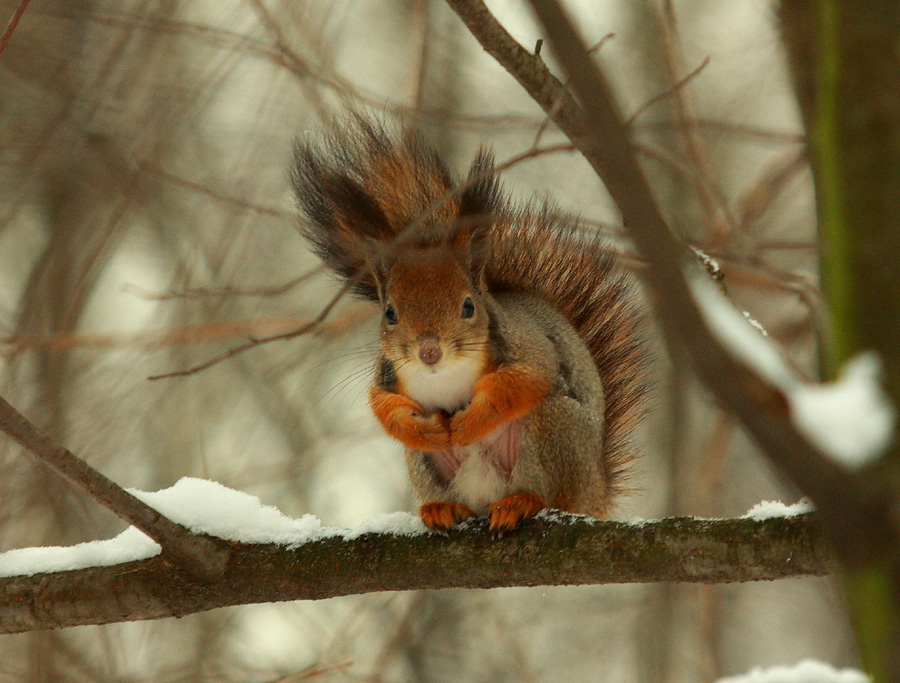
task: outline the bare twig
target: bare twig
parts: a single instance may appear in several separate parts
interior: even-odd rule
[[[702,129],[748,139],[753,141],[777,144],[806,144],[806,136],[802,133],[774,130],[754,126],[701,118],[694,118],[687,122],[666,120],[634,122],[631,129],[638,130],[663,130],[682,129],[686,127],[690,129]]]
[[[677,119],[682,124],[680,128],[688,157],[696,169],[698,181],[695,186],[706,213],[709,225],[718,236],[724,234],[726,226],[731,232],[737,228],[737,223],[727,199],[710,172],[710,164],[700,138],[690,123],[694,118],[693,108],[684,88],[675,88],[673,92],[673,102]],[[683,53],[675,8],[671,0],[663,0],[663,15],[662,28],[664,40],[663,62],[670,79],[675,83],[679,82],[683,64]],[[724,223],[718,219],[719,214],[724,219]]]
[[[159,557],[117,566],[91,568],[41,575],[0,578],[0,632],[19,632],[46,628],[179,616],[231,605],[323,598],[380,591],[451,588],[488,588],[504,586],[571,585],[668,581],[703,583],[770,580],[830,573],[830,551],[814,522],[814,515],[808,514],[790,518],[713,520],[678,518],[632,524],[561,515],[559,520],[535,519],[504,540],[492,541],[484,519],[475,521],[445,538],[434,534],[406,537],[372,532],[350,541],[338,536],[288,549],[281,545],[232,543],[229,564],[220,579],[204,585],[202,590],[183,591]]]
[[[354,284],[355,280],[348,280],[326,305],[315,319],[297,329],[288,332],[250,340],[202,363],[184,370],[150,376],[146,379],[152,381],[193,375],[243,352],[261,345],[277,341],[284,341],[308,334],[315,331]]]
[[[181,177],[162,169],[142,162],[139,167],[141,171],[160,177],[173,184],[187,188],[221,202],[230,204],[254,213],[293,220],[297,217],[294,213],[270,207],[262,206],[216,192],[204,185]]]
[[[596,43],[587,50],[588,54],[593,54],[599,51],[608,41],[617,35],[613,32],[608,33]]]
[[[167,518],[119,486],[43,433],[4,399],[0,396],[0,429],[76,486],[102,505],[143,532],[159,544],[166,560],[192,575],[207,578],[217,577],[223,570],[226,557],[215,542],[208,538],[195,535]]]
[[[318,266],[280,285],[269,287],[247,288],[228,287],[212,288],[191,288],[179,291],[156,294],[148,291],[136,285],[127,283],[123,286],[123,290],[132,292],[145,299],[159,301],[166,301],[176,299],[184,299],[218,297],[233,297],[242,296],[265,297],[276,296],[284,293],[301,283],[324,271],[324,266]]]
[[[301,325],[309,323],[308,319],[292,318],[260,318],[247,320],[226,320],[194,325],[148,329],[130,333],[114,332],[63,332],[45,335],[17,335],[0,340],[0,357],[11,357],[29,351],[52,349],[89,349],[132,348],[149,349],[201,343],[228,338],[240,338],[268,336],[297,330]],[[368,306],[360,305],[333,319],[319,328],[319,332],[339,333],[370,315],[372,310]]]
[[[424,108],[427,77],[430,64],[432,43],[431,13],[428,0],[417,0],[414,6],[413,17],[420,33],[418,57],[411,86],[411,105],[416,114],[413,121],[417,122]]]
[[[2,35],[0,35],[0,56],[4,52],[16,27],[25,11],[28,5],[30,0],[20,0],[13,15],[9,21]]]
[[[696,77],[709,65],[711,59],[708,55],[698,67],[679,80],[673,85],[665,91],[651,98],[641,105],[626,121],[626,126],[632,127],[638,117],[658,103],[673,96],[679,90],[685,86]]]
[[[767,169],[755,183],[743,193],[738,203],[739,207],[738,212],[741,236],[745,236],[755,223],[765,212],[784,189],[787,184],[801,172],[809,167],[809,161],[807,151],[805,147],[797,151],[793,151],[783,158],[779,158],[771,167]]]

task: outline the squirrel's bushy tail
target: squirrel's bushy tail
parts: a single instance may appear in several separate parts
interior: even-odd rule
[[[553,302],[576,329],[590,350],[604,388],[605,455],[612,495],[621,487],[628,466],[634,459],[631,435],[644,412],[646,392],[646,358],[641,335],[641,318],[636,309],[630,285],[605,242],[594,233],[586,233],[571,222],[551,215],[548,207],[529,206],[496,224],[489,242],[490,253],[487,259],[488,280],[491,291],[511,291],[526,292]]]
[[[597,235],[581,229],[574,221],[556,216],[547,204],[513,208],[503,196],[490,154],[483,151],[477,156],[464,183],[457,185],[438,153],[412,130],[391,136],[381,124],[357,115],[334,126],[332,132],[315,141],[301,141],[296,147],[292,180],[300,208],[305,215],[304,233],[325,263],[340,277],[353,281],[356,294],[377,301],[377,291],[369,260],[375,245],[388,246],[401,236],[422,247],[450,243],[461,226],[478,234],[489,291],[529,293],[552,302],[576,328],[590,350],[603,383],[605,395],[605,458],[612,487],[621,486],[623,471],[633,459],[629,438],[643,411],[646,373],[638,318],[630,288],[607,245]],[[404,234],[413,225],[415,235]]]

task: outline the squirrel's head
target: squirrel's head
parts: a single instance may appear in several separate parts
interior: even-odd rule
[[[403,249],[380,268],[379,291],[382,310],[382,354],[392,364],[403,391],[430,412],[441,409],[451,413],[467,404],[472,395],[472,387],[490,359],[489,322],[489,297],[486,290],[482,266],[470,249],[457,249],[445,245],[434,247],[411,247]]]

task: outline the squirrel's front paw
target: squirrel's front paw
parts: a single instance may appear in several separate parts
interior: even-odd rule
[[[450,440],[453,445],[467,446],[482,440],[490,434],[499,424],[497,417],[492,411],[485,409],[483,405],[474,401],[470,406],[455,414],[450,421]]]
[[[435,451],[449,449],[451,444],[450,422],[446,415],[439,413],[426,416],[416,409],[411,409],[403,412],[398,418],[396,424],[396,431],[391,431],[393,435],[408,446],[414,449],[424,451]]]
[[[389,435],[415,450],[429,451],[446,450],[450,448],[450,420],[444,413],[438,412],[427,416],[421,405],[404,395],[386,391],[376,386],[370,390],[370,402],[374,413]]]
[[[490,521],[489,525],[492,535],[498,538],[515,529],[523,522],[535,516],[538,512],[547,506],[540,495],[532,492],[526,492],[507,496],[489,506]]]
[[[432,502],[423,504],[419,510],[420,517],[427,528],[433,531],[447,532],[456,524],[473,516],[473,511],[463,504],[448,502]]]

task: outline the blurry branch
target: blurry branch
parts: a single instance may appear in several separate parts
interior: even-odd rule
[[[682,124],[679,128],[688,158],[694,168],[698,180],[695,184],[701,203],[705,208],[707,224],[713,228],[717,236],[721,238],[728,232],[734,232],[737,227],[737,222],[732,212],[727,199],[712,174],[708,157],[696,128],[689,124],[694,118],[694,109],[683,88],[675,88],[673,102],[676,118]],[[670,80],[676,84],[680,82],[684,55],[676,10],[671,0],[663,0],[661,26],[664,39],[663,43],[663,65]]]
[[[484,520],[478,520],[446,537],[434,534],[405,537],[372,532],[351,540],[336,536],[290,549],[275,544],[246,544],[209,539],[230,556],[224,574],[186,589],[160,557],[118,565],[27,576],[0,578],[0,632],[7,633],[68,626],[181,616],[225,606],[295,600],[309,600],[380,591],[424,589],[623,583],[667,581],[706,583],[771,580],[780,578],[828,574],[831,562],[828,546],[817,529],[812,513],[789,518],[710,520],[675,518],[632,524],[561,515],[559,520],[535,519],[507,538],[497,541],[490,537]]]
[[[284,293],[301,283],[320,273],[324,272],[324,266],[318,266],[280,285],[268,287],[248,288],[227,287],[211,288],[190,288],[178,291],[155,294],[136,285],[126,283],[122,290],[131,292],[147,300],[164,301],[179,299],[190,299],[216,297],[227,297],[244,296],[263,297],[276,296]]]
[[[255,338],[261,335],[276,335],[296,330],[302,319],[291,318],[218,321],[204,324],[143,330],[133,333],[91,333],[65,332],[46,335],[16,335],[0,340],[0,357],[11,357],[29,351],[52,349],[91,348],[97,349],[116,348],[134,348],[151,349],[199,343],[234,337]],[[361,304],[320,326],[317,331],[338,334],[372,315],[371,306]]]
[[[21,17],[24,13],[28,5],[30,0],[20,0],[13,15],[9,21],[2,35],[0,35],[0,56],[4,52],[17,25]]]
[[[743,236],[765,212],[779,195],[788,183],[808,168],[809,160],[807,151],[805,147],[797,151],[790,152],[784,157],[777,160],[770,168],[766,169],[757,182],[740,197],[738,214],[740,222],[739,233]]]
[[[626,126],[631,127],[635,124],[637,118],[658,103],[672,97],[705,69],[710,62],[711,59],[708,55],[698,67],[676,82],[672,87],[648,100],[640,106],[626,121]]]
[[[288,219],[292,221],[297,217],[291,212],[255,204],[216,192],[202,184],[182,178],[172,173],[146,163],[140,163],[139,168],[143,171],[161,178],[173,184],[189,189],[207,196],[215,200],[259,214]]]
[[[414,70],[414,77],[412,81],[410,99],[415,115],[412,123],[416,124],[425,106],[425,94],[428,72],[430,64],[433,35],[431,24],[431,14],[428,0],[416,0],[413,7],[413,22],[416,27],[415,32],[419,34],[418,56]]]
[[[277,341],[285,341],[317,331],[328,316],[344,295],[352,289],[355,279],[351,279],[346,282],[313,320],[291,331],[258,338],[252,338],[248,341],[232,348],[204,362],[184,370],[149,376],[148,380],[152,381],[193,375],[252,348]]]
[[[480,0],[446,0],[481,44],[524,88],[591,164],[620,210],[638,250],[650,265],[644,276],[654,308],[673,353],[686,353],[701,381],[729,411],[733,412],[771,460],[784,470],[797,485],[819,505],[820,517],[847,562],[864,562],[881,554],[899,532],[890,512],[892,497],[887,487],[867,485],[813,446],[794,426],[782,391],[762,378],[757,371],[735,357],[711,334],[691,293],[683,269],[692,259],[667,226],[645,177],[636,160],[633,147],[607,81],[587,54],[587,47],[557,2],[550,0],[531,0],[532,6],[583,108],[539,59],[520,46],[495,19]]]
[[[30,422],[4,399],[0,396],[0,430],[10,436],[42,461],[105,507],[146,534],[162,547],[163,561],[171,570],[171,563],[177,567],[176,574],[183,580],[185,576],[211,578],[219,575],[224,568],[224,557],[209,539],[195,535],[167,518],[113,482],[62,446],[54,442]]]
[[[707,130],[712,132],[723,133],[760,142],[768,142],[776,144],[805,144],[807,138],[804,134],[785,131],[780,131],[748,125],[736,124],[730,122],[699,118],[695,118],[689,121],[681,121],[663,120],[644,122],[635,122],[631,127],[636,130],[669,130],[686,128]]]

